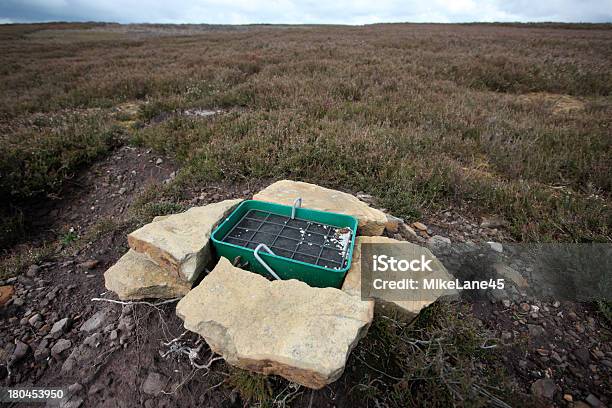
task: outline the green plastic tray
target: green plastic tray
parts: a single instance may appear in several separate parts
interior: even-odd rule
[[[287,251],[271,246],[272,251],[277,254],[271,254],[260,250],[257,255],[282,279],[297,279],[315,287],[331,287],[340,288],[347,272],[350,268],[355,238],[358,222],[356,218],[351,216],[299,207],[295,209],[295,222],[303,222],[309,225],[302,234],[302,240],[307,240],[301,245],[307,245],[309,240],[314,240],[309,233],[324,225],[337,229],[350,228],[351,233],[349,242],[341,262],[336,264],[338,255],[327,257],[321,257],[324,250],[328,254],[332,254],[325,245],[316,260],[320,264],[313,264],[312,259],[303,255],[301,250],[290,255],[311,261],[307,262],[283,256]],[[229,234],[234,234],[238,230],[249,231],[238,227],[237,223],[243,223],[246,219],[256,221],[261,214],[271,214],[265,218],[272,224],[272,216],[276,219],[290,218],[293,207],[255,200],[245,200],[215,229],[212,235],[212,242],[217,254],[232,261],[239,255],[242,263],[246,263],[246,269],[267,276],[271,275],[260,262],[256,259],[253,246],[259,241],[253,237],[253,242],[249,242],[249,247],[241,246],[246,244],[240,239],[236,241]],[[285,232],[281,232],[279,237],[285,239]],[[239,245],[224,240],[228,240],[243,244]],[[312,236],[321,239],[313,231]],[[256,218],[245,218],[246,215]],[[292,227],[290,232],[295,233]],[[274,224],[268,226],[274,228]],[[243,240],[249,241],[248,237]],[[249,232],[244,233],[250,236]]]

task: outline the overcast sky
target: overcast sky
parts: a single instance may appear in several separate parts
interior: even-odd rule
[[[307,0],[303,1],[293,0],[0,0],[0,23],[54,21],[101,21],[127,23],[200,23],[223,24],[272,23],[318,23],[363,24],[382,22],[422,22],[527,21],[596,22],[612,22],[612,0],[403,0]]]

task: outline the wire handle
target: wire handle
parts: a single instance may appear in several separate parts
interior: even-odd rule
[[[295,219],[295,215],[296,211],[297,208],[301,208],[302,203],[302,199],[303,198],[299,197],[294,201],[292,208],[291,217],[292,220]]]
[[[260,257],[259,253],[258,253],[260,249],[264,249],[267,252],[273,255],[275,255],[266,244],[262,243],[261,243],[255,248],[254,252],[254,256],[260,263],[275,279],[280,280],[282,280],[265,261]]]

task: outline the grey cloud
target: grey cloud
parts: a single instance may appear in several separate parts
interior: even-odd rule
[[[545,1],[523,0],[376,0],[337,1],[311,0],[306,1],[288,0],[265,1],[255,0],[82,0],[3,0],[0,4],[0,22],[65,21],[111,21],[125,23],[211,23],[216,24],[277,23],[322,23],[361,24],[381,22],[454,22],[489,21],[554,21],[577,22],[612,22],[612,0],[559,0]]]

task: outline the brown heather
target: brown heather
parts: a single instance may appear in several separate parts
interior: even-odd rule
[[[351,191],[362,190],[377,196],[393,214],[415,219],[424,211],[436,211],[453,205],[476,215],[495,213],[509,219],[511,232],[517,240],[611,241],[612,137],[610,126],[612,115],[612,25],[432,25],[390,24],[359,27],[319,26],[125,26],[98,24],[48,24],[0,26],[0,191],[6,215],[26,200],[57,192],[67,178],[120,143],[142,144],[176,157],[184,166],[175,183],[149,196],[150,200],[179,200],[182,187],[217,180],[294,178]],[[206,119],[175,114],[189,108],[222,109],[226,112]],[[137,121],[121,127],[124,116],[116,107],[139,106]],[[15,228],[14,216],[4,223],[6,233]]]

